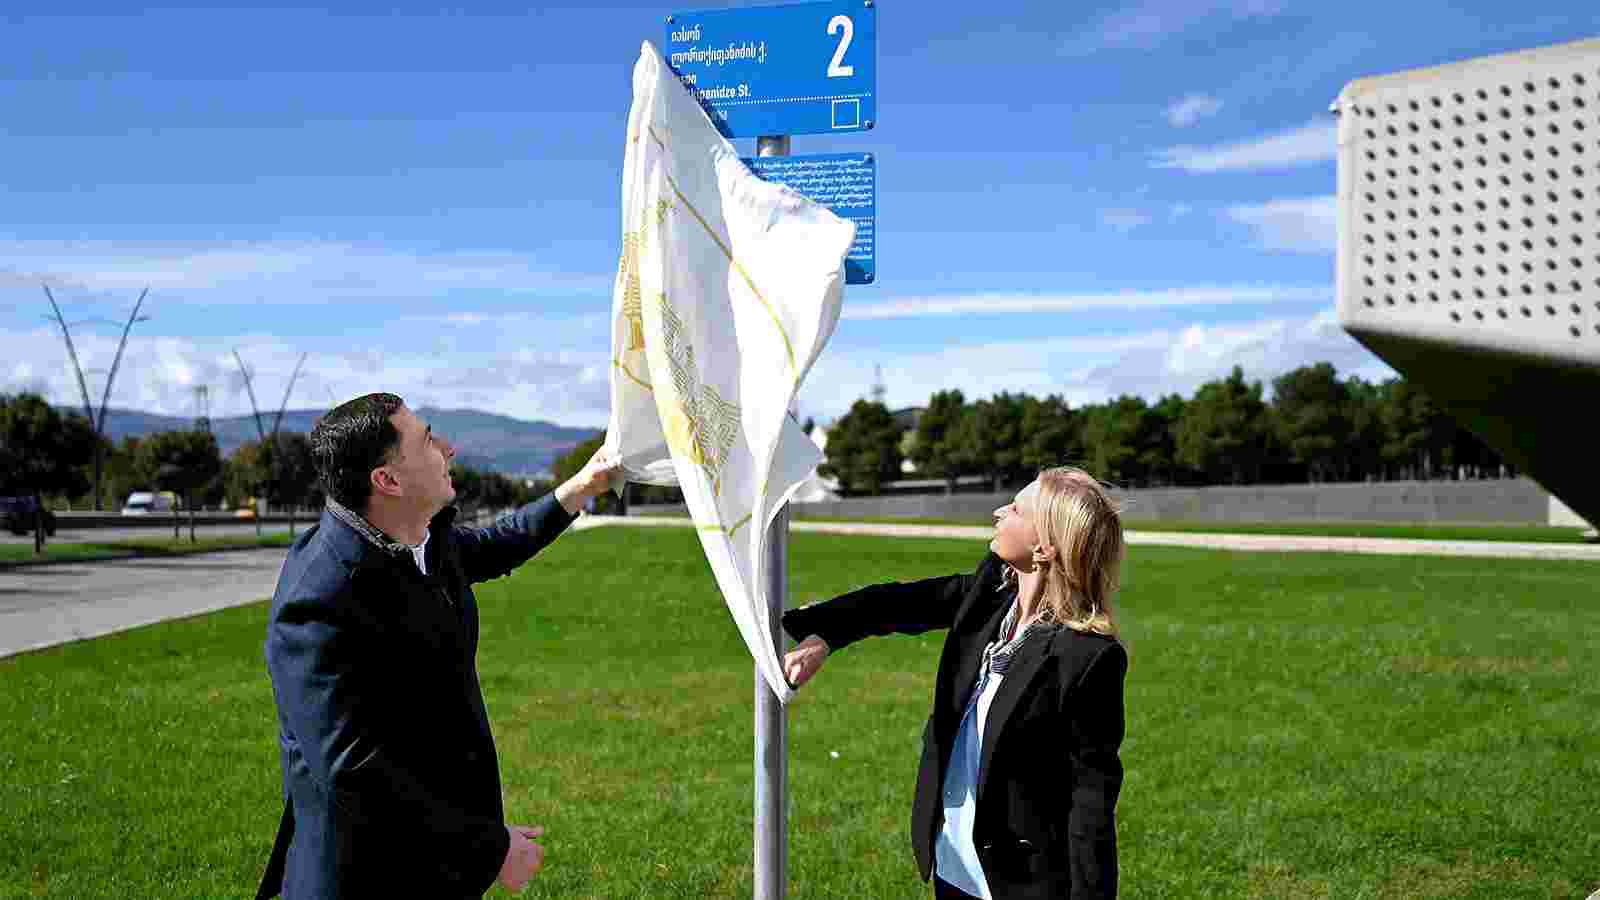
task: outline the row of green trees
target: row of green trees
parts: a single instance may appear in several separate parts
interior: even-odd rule
[[[302,433],[281,432],[263,441],[247,442],[225,459],[210,432],[187,429],[126,438],[119,444],[101,441],[104,458],[103,508],[116,511],[134,491],[174,491],[189,508],[241,507],[260,497],[273,507],[320,507],[324,500],[317,485],[308,436]],[[93,462],[96,439],[93,427],[82,415],[57,411],[38,395],[25,393],[13,396],[0,395],[0,495],[39,496],[48,506],[93,509]],[[521,480],[456,464],[451,468],[460,504],[469,510],[480,508],[499,509],[524,503],[538,491]]]
[[[847,494],[877,494],[885,483],[903,479],[902,460],[911,460],[919,477],[944,480],[953,489],[958,479],[976,475],[997,488],[1023,483],[1043,468],[1069,461],[1123,486],[1149,486],[1498,477],[1517,474],[1495,452],[1458,424],[1416,384],[1397,378],[1378,383],[1339,377],[1333,365],[1319,362],[1272,379],[1270,401],[1261,382],[1248,382],[1237,366],[1228,377],[1203,384],[1189,399],[1173,393],[1152,403],[1133,395],[1072,409],[1063,397],[1004,392],[969,403],[960,390],[936,392],[911,428],[880,403],[861,399],[829,429],[823,474],[838,479]],[[320,506],[307,437],[293,432],[245,445],[224,460],[211,433],[176,430],[102,445],[105,458],[104,501],[113,510],[134,490],[175,490],[190,506],[240,506],[258,497],[275,506]],[[82,416],[58,412],[36,394],[0,395],[0,495],[39,495],[53,506],[90,507],[94,430]],[[463,507],[497,509],[518,505],[550,488],[457,465],[452,472]],[[576,472],[600,445],[598,436],[555,462],[556,483]],[[630,496],[636,502],[670,501],[675,491],[635,487]]]
[[[13,396],[0,395],[0,494],[38,496],[54,505],[93,506],[93,466],[96,444],[101,447],[107,466],[102,490],[109,508],[116,509],[121,499],[134,490],[171,490],[187,499],[199,500],[221,484],[224,468],[213,434],[201,432],[170,432],[125,440],[121,446],[99,439],[89,421],[79,414],[59,412],[38,395],[26,393]]]
[[[1340,378],[1331,363],[1298,368],[1272,380],[1271,400],[1264,399],[1263,383],[1246,381],[1242,368],[1201,386],[1191,398],[1170,394],[1152,403],[1131,394],[1074,409],[1059,395],[1042,397],[1006,392],[970,403],[959,390],[934,393],[913,427],[905,427],[882,403],[861,399],[829,429],[822,474],[838,479],[847,494],[878,493],[885,483],[903,479],[902,460],[912,461],[919,477],[944,480],[953,491],[958,478],[983,477],[996,489],[1027,482],[1041,469],[1066,462],[1080,465],[1101,478],[1123,486],[1156,486],[1505,477],[1517,474],[1494,451],[1462,427],[1416,384],[1397,378],[1374,384],[1356,377]]]

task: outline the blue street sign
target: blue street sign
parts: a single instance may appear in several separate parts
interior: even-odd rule
[[[663,57],[695,94],[726,138],[867,131],[875,125],[876,77],[876,5],[874,0],[828,0],[787,5],[683,12],[667,16]]]
[[[855,239],[845,260],[846,284],[874,284],[876,270],[875,239],[876,160],[873,154],[853,153],[761,157],[743,159],[755,175],[768,181],[781,184],[822,205],[841,217],[855,221],[857,228]]]

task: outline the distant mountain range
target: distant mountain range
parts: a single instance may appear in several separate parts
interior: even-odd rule
[[[596,429],[566,427],[543,421],[528,421],[471,409],[442,409],[420,408],[417,413],[452,442],[457,451],[457,461],[472,468],[526,477],[549,473],[555,460],[580,443],[603,433]],[[105,422],[107,436],[118,444],[125,437],[194,428],[194,418],[157,415],[135,410],[107,408]],[[212,419],[211,428],[225,457],[232,454],[241,444],[259,439],[254,415]],[[285,410],[280,431],[308,433],[324,410]],[[276,411],[262,413],[262,428],[271,431]],[[62,412],[80,411],[62,407]]]

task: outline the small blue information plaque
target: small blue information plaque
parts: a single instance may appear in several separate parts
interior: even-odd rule
[[[871,0],[827,0],[795,4],[673,13],[667,20],[662,54],[683,82],[695,93],[717,127],[728,137],[836,133],[871,129],[875,123],[876,51],[876,4]]]
[[[875,250],[876,159],[871,153],[776,156],[743,159],[755,175],[767,181],[782,184],[826,207],[840,217],[852,220],[857,226],[855,238],[845,261],[846,284],[872,284],[875,280],[876,261]]]

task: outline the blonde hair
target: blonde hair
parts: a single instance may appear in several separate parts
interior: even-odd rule
[[[1076,630],[1118,638],[1114,599],[1120,585],[1120,571],[1125,549],[1119,506],[1104,485],[1082,469],[1063,465],[1040,472],[1032,513],[1035,529],[1042,544],[1056,549],[1056,557],[1039,565],[1045,565],[1039,619]]]

